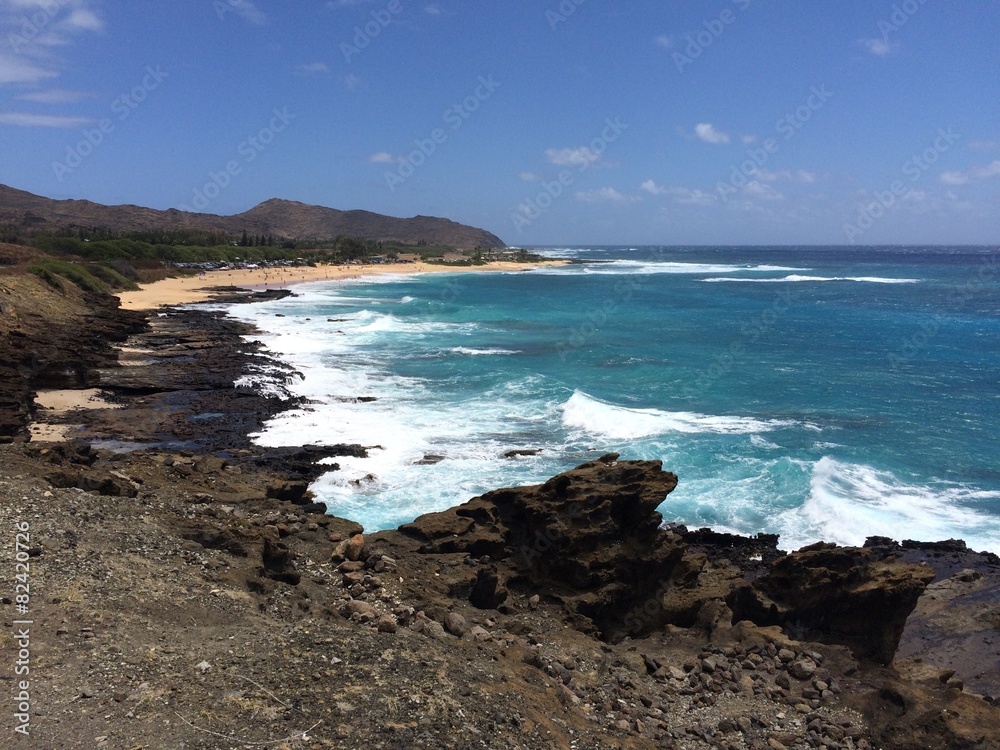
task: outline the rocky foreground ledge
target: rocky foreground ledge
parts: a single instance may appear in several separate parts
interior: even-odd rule
[[[81,445],[43,446],[0,446],[0,523],[5,529],[25,520],[31,525],[32,711],[30,739],[12,735],[12,747],[223,748],[275,742],[278,747],[341,748],[856,748],[1000,748],[997,653],[999,560],[966,551],[961,543],[901,546],[881,539],[859,549],[822,544],[784,555],[767,536],[749,539],[680,528],[662,529],[656,508],[678,481],[656,462],[619,461],[613,453],[536,486],[498,490],[389,532],[365,535],[357,524],[323,514],[306,492],[306,483],[260,462],[249,448],[228,458],[169,451],[113,453]],[[14,600],[7,595],[0,606],[5,653],[13,653]],[[308,463],[309,451],[288,457],[290,466]]]
[[[11,552],[7,591],[0,591],[0,652],[9,660],[0,675],[7,696],[19,694],[13,666],[21,651],[13,621],[30,618],[29,736],[16,733],[12,712],[0,728],[0,747],[31,748],[512,748],[845,749],[1000,749],[1000,560],[953,541],[925,544],[873,538],[861,549],[821,544],[785,555],[773,536],[742,537],[662,525],[657,509],[678,481],[657,462],[620,461],[611,453],[534,487],[495,490],[449,511],[423,516],[395,531],[367,534],[356,522],[328,516],[308,491],[320,458],[366,454],[358,445],[278,450],[255,447],[246,437],[291,400],[231,384],[247,372],[296,377],[244,338],[253,331],[217,313],[168,310],[141,319],[104,299],[58,298],[31,279],[0,283],[0,436],[0,457],[0,521],[12,550],[19,523],[29,527],[30,603],[18,612]],[[79,440],[61,444],[24,443],[40,388],[100,388],[110,406],[59,416]]]

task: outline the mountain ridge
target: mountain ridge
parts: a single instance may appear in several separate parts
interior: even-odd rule
[[[344,236],[414,245],[422,243],[468,249],[477,247],[502,249],[507,244],[490,232],[445,218],[420,215],[408,218],[394,217],[360,209],[343,210],[279,198],[271,198],[241,213],[230,215],[188,212],[173,208],[162,210],[130,204],[110,206],[83,199],[56,200],[0,184],[0,226],[32,230],[79,228],[99,228],[122,232],[195,229],[215,230],[238,236],[242,232],[271,235],[302,241],[322,241]]]

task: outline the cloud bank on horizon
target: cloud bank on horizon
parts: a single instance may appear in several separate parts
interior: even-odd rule
[[[47,196],[169,208],[201,201],[211,213],[237,213],[271,197],[401,216],[438,215],[486,228],[513,244],[996,244],[1000,221],[1000,8],[991,0],[948,4],[935,0],[827,4],[814,0],[706,0],[677,7],[655,0],[520,0],[503,4],[393,0],[321,0],[292,4],[271,0],[188,0],[158,4],[113,3],[108,0],[0,0],[0,182]]]

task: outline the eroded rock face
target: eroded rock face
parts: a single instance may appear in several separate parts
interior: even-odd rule
[[[713,632],[743,620],[762,626],[778,626],[825,642],[848,646],[858,658],[883,665],[891,661],[908,615],[934,574],[928,567],[896,561],[890,549],[844,548],[822,543],[785,556],[777,550],[777,536],[761,535],[751,539],[680,527],[663,529],[657,508],[675,487],[678,479],[657,461],[620,461],[611,453],[535,486],[495,490],[447,511],[425,515],[399,529],[417,542],[420,553],[445,557],[462,554],[488,561],[488,568],[452,590],[474,598],[477,607],[496,608],[505,600],[508,589],[526,598],[536,596],[562,604],[576,627],[591,629],[611,641],[653,633],[670,625]]]
[[[846,548],[826,543],[818,543],[777,560],[767,572],[732,597],[736,617],[749,619],[760,625],[777,625],[818,633],[820,640],[849,646],[858,657],[884,664],[891,662],[907,619],[927,585],[934,579],[934,572],[923,566],[898,562],[891,557],[884,557],[871,548]]]
[[[605,635],[618,630],[627,612],[656,597],[656,591],[681,557],[681,547],[658,529],[662,519],[656,508],[678,483],[675,474],[662,471],[661,461],[617,461],[617,454],[610,454],[536,486],[496,490],[447,511],[426,515],[400,528],[403,533],[421,542],[421,553],[466,553],[476,558],[487,556],[502,561],[501,574],[509,585],[562,601],[568,610],[588,618]],[[476,595],[483,601],[495,601],[497,597],[479,587]]]

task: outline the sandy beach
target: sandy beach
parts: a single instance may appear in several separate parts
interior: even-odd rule
[[[523,271],[539,267],[566,264],[562,259],[530,263],[500,261],[478,266],[449,266],[419,262],[372,265],[330,265],[209,271],[196,276],[173,277],[145,285],[138,291],[121,292],[117,295],[126,309],[143,310],[164,306],[192,303],[208,300],[213,296],[212,287],[233,286],[257,289],[281,289],[299,283],[357,278],[363,276],[386,274],[497,272]]]

